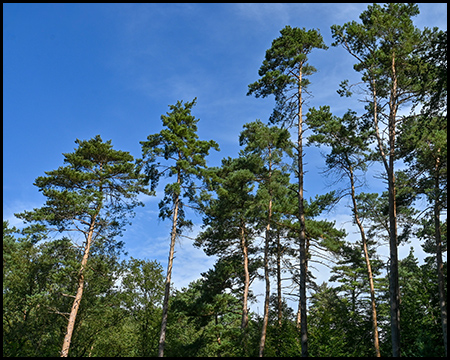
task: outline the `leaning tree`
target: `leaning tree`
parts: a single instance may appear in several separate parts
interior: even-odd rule
[[[145,187],[145,178],[137,173],[133,157],[127,152],[112,149],[111,141],[104,142],[98,134],[96,137],[89,140],[76,140],[77,147],[74,152],[64,154],[64,165],[55,170],[46,172],[46,176],[36,178],[35,184],[46,198],[46,204],[40,208],[15,215],[27,222],[41,224],[47,226],[50,231],[69,232],[73,231],[81,234],[84,243],[83,254],[78,273],[78,280],[77,289],[69,316],[67,328],[61,352],[62,357],[68,356],[72,336],[85,285],[85,274],[88,264],[89,252],[94,243],[114,244],[114,237],[120,234],[128,223],[126,215],[133,215],[133,207],[143,204],[136,199],[139,193],[151,194]]]

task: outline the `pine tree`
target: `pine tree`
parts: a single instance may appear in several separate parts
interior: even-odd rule
[[[265,223],[264,259],[265,297],[263,323],[259,351],[259,356],[263,357],[269,314],[270,287],[269,270],[269,250],[271,246],[272,230],[271,231],[274,213],[274,204],[278,208],[289,181],[289,174],[283,171],[282,161],[284,154],[291,154],[292,145],[289,139],[290,136],[288,131],[274,126],[270,127],[265,126],[260,120],[244,125],[244,131],[241,132],[240,139],[240,145],[246,145],[242,152],[245,155],[257,155],[263,160],[258,182],[259,184],[257,196],[257,200],[260,204],[263,216],[268,216],[261,222]]]
[[[417,4],[397,4],[391,3],[383,6],[377,4],[371,5],[360,16],[362,24],[352,21],[341,26],[337,25],[332,25],[332,34],[335,41],[333,45],[342,45],[350,54],[356,58],[355,70],[362,73],[362,78],[367,87],[371,100],[367,108],[372,116],[373,124],[376,133],[378,153],[387,174],[389,198],[390,270],[390,289],[392,352],[394,356],[400,356],[400,319],[398,273],[398,252],[396,198],[397,185],[395,176],[396,144],[398,127],[403,119],[399,114],[399,110],[402,106],[410,104],[414,97],[418,97],[420,93],[418,78],[422,70],[415,59],[414,50],[421,42],[420,30],[414,27],[412,18],[420,13]],[[386,120],[387,125],[388,140],[386,144],[383,140],[381,124]]]
[[[46,172],[46,176],[38,177],[34,183],[47,199],[45,205],[39,209],[24,212],[15,216],[29,222],[47,225],[50,230],[62,231],[79,231],[85,238],[83,255],[78,274],[78,283],[77,290],[73,303],[61,352],[62,357],[68,356],[73,331],[83,294],[85,280],[85,276],[90,250],[94,243],[110,241],[123,230],[124,226],[127,222],[126,214],[132,214],[132,209],[138,205],[143,205],[137,199],[137,195],[141,193],[151,194],[144,188],[143,177],[136,173],[132,155],[127,152],[112,149],[111,141],[103,142],[98,134],[95,138],[88,140],[76,140],[77,147],[73,153],[63,154],[65,166],[61,166],[56,170]]]
[[[443,249],[442,243],[440,215],[446,206],[447,198],[447,93],[447,32],[435,30],[431,31],[425,30],[423,35],[425,39],[423,44],[417,51],[426,70],[420,73],[421,97],[418,102],[423,105],[420,115],[408,118],[401,126],[401,130],[398,142],[401,156],[408,165],[407,176],[415,183],[411,186],[416,188],[417,194],[426,196],[433,209],[429,213],[429,221],[425,220],[424,223],[432,222],[434,230],[434,252],[436,256],[438,282],[439,290],[443,341],[447,352],[447,313],[444,289],[445,285],[444,280],[442,255]]]
[[[160,133],[149,135],[146,141],[141,141],[143,155],[143,159],[140,163],[140,167],[151,183],[151,190],[155,189],[162,175],[176,176],[176,181],[165,186],[165,197],[159,204],[160,211],[159,217],[163,219],[172,218],[172,225],[168,265],[166,276],[165,288],[158,356],[162,357],[164,353],[172,270],[176,237],[181,235],[183,230],[188,229],[193,225],[186,217],[184,208],[190,203],[195,204],[195,197],[197,188],[196,179],[204,181],[208,176],[205,157],[209,154],[211,148],[218,150],[218,145],[213,141],[198,140],[197,129],[198,120],[191,113],[191,109],[196,103],[196,99],[190,102],[177,101],[176,105],[169,105],[171,111],[161,117],[164,128]],[[164,159],[168,165],[158,162],[158,158]]]
[[[336,172],[339,177],[347,175],[349,182],[349,187],[352,203],[352,209],[354,220],[359,229],[360,233],[362,246],[365,259],[369,282],[371,298],[375,356],[380,357],[377,317],[375,298],[375,291],[371,265],[368,250],[368,243],[365,231],[360,218],[356,200],[356,183],[357,181],[356,172],[361,170],[365,171],[370,160],[369,144],[373,133],[368,125],[356,117],[355,112],[349,111],[341,118],[331,115],[329,107],[322,107],[318,110],[311,108],[307,115],[307,123],[314,134],[308,138],[308,144],[326,145],[331,146],[331,150],[330,154],[326,155],[327,170]]]
[[[307,30],[287,26],[280,31],[281,36],[272,42],[272,47],[266,51],[265,59],[259,71],[260,79],[254,83],[250,84],[247,95],[255,94],[256,97],[264,97],[275,94],[276,105],[270,121],[297,125],[298,134],[296,147],[297,153],[298,202],[298,217],[300,224],[300,231],[299,235],[301,268],[300,277],[302,356],[308,356],[307,337],[306,282],[307,271],[305,223],[303,196],[303,148],[302,144],[303,134],[303,118],[302,114],[304,102],[303,93],[306,89],[309,82],[305,77],[315,73],[316,69],[307,63],[308,56],[314,48],[323,49],[327,48],[323,41],[322,37],[317,30]]]
[[[220,258],[237,257],[240,261],[242,268],[240,279],[243,285],[242,294],[242,310],[241,327],[243,338],[243,344],[244,354],[247,350],[248,310],[249,289],[252,275],[259,264],[252,260],[251,255],[256,252],[254,241],[257,230],[255,226],[258,218],[258,208],[254,192],[256,175],[261,167],[261,159],[257,156],[246,157],[242,156],[234,159],[229,157],[222,160],[222,166],[215,169],[215,180],[211,185],[212,194],[204,197],[202,205],[204,216],[203,222],[206,229],[199,234],[194,245],[202,248],[208,256],[217,254]]]

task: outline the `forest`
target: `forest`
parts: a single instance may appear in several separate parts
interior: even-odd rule
[[[116,149],[99,135],[86,140],[76,139],[74,152],[64,153],[63,165],[38,177],[33,184],[45,198],[44,206],[14,214],[25,224],[20,229],[3,220],[3,356],[120,357],[155,356],[250,357],[314,357],[447,356],[447,32],[436,28],[419,30],[412,20],[419,12],[418,4],[389,3],[369,5],[358,20],[331,26],[334,47],[342,47],[355,64],[348,72],[357,72],[361,82],[352,85],[344,73],[338,90],[342,98],[358,98],[364,110],[349,109],[342,116],[334,115],[326,102],[317,108],[305,106],[311,77],[317,70],[308,60],[312,51],[326,55],[327,46],[318,30],[285,26],[266,52],[254,83],[248,84],[248,96],[274,99],[276,104],[269,119],[246,123],[239,135],[239,156],[223,158],[220,166],[208,166],[208,156],[221,148],[215,140],[201,140],[197,131],[202,122],[194,116],[197,99],[179,100],[161,118],[162,130],[140,141],[142,156],[136,159],[129,152]],[[157,207],[160,219],[171,224],[167,235],[168,265],[166,270],[158,261],[135,258],[123,259],[127,227],[132,227],[136,208],[144,206],[142,198],[156,196],[157,189],[164,194]],[[185,288],[176,289],[171,281],[178,240],[187,237],[207,255],[218,257],[214,265]],[[304,197],[305,147],[320,147],[326,174],[335,184],[327,193]],[[351,235],[322,216],[344,200],[350,204],[353,230]],[[366,172],[378,163],[384,171],[379,181],[386,189],[381,193],[362,192]],[[398,246],[417,239],[427,255],[422,265],[412,252],[399,261]],[[317,283],[310,267],[327,260],[332,263],[329,282]],[[257,279],[265,283],[261,314],[249,310],[256,297],[251,284]],[[191,239],[189,231],[194,225],[192,212],[202,219],[201,231]],[[381,248],[388,249],[389,259],[380,257]]]

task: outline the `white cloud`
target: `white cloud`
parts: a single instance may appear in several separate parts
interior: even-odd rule
[[[179,290],[183,287],[187,287],[189,283],[200,278],[201,274],[212,268],[217,258],[216,256],[207,256],[202,249],[199,249],[193,246],[193,241],[185,238],[180,243],[176,244],[176,251],[173,268],[172,278],[174,286]]]

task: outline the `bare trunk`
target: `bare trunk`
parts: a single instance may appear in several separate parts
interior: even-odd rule
[[[354,217],[361,234],[361,239],[363,244],[363,248],[367,269],[369,281],[371,302],[372,310],[373,334],[374,340],[374,346],[376,357],[380,357],[379,340],[377,321],[377,314],[375,298],[375,291],[374,287],[373,276],[368,251],[367,245],[367,241],[364,229],[359,218],[356,200],[353,171],[353,170],[350,166],[350,171],[351,193],[353,205]]]
[[[260,344],[259,353],[259,357],[263,356],[265,344],[267,327],[268,323],[270,292],[269,266],[269,250],[270,234],[272,210],[272,196],[270,188],[269,191],[269,197],[268,216],[268,220],[266,228],[265,240],[264,255],[264,262],[265,282],[266,288],[265,294],[264,313],[262,330]],[[269,183],[271,179],[271,162],[269,162]],[[269,149],[269,157],[271,156],[270,147]]]
[[[281,250],[280,237],[278,232],[277,235],[277,294],[278,316],[278,323],[281,328],[282,320],[282,297],[281,276]]]
[[[83,292],[84,288],[84,273],[89,255],[90,248],[95,225],[95,221],[97,214],[92,219],[90,225],[85,247],[78,278],[78,286],[77,291],[71,310],[68,323],[67,330],[65,335],[61,352],[61,357],[68,357],[69,347],[70,349],[71,340],[78,311],[82,297]]]
[[[303,198],[303,162],[302,139],[302,88],[301,84],[302,78],[302,69],[300,65],[299,78],[298,97],[299,101],[298,116],[298,214],[300,226],[299,242],[300,248],[300,322],[302,357],[308,357],[307,338],[307,319],[306,296],[306,284],[307,270],[305,225],[305,220]]]
[[[179,206],[179,195],[176,195],[174,199],[173,221],[172,224],[171,239],[168,263],[167,273],[166,277],[164,298],[163,305],[163,310],[159,343],[158,353],[158,357],[163,357],[164,353],[164,349],[166,336],[166,332],[168,313],[169,298],[170,294],[171,278],[174,254],[174,250],[176,238],[177,223]],[[178,178],[177,181],[179,185],[181,181],[180,174],[178,174]]]
[[[398,277],[399,277],[398,268],[398,255],[397,232],[396,203],[395,172],[394,173],[395,150],[396,129],[395,125],[397,108],[397,82],[395,70],[395,55],[392,58],[392,75],[393,81],[390,98],[389,106],[390,110],[389,119],[389,168],[387,172],[388,176],[389,205],[390,251],[390,272],[389,277],[390,291],[390,304],[392,349],[394,357],[400,357],[400,295]]]
[[[394,358],[400,356],[400,308],[399,310],[400,296],[398,278],[398,259],[397,236],[396,202],[395,195],[395,174],[394,170],[395,150],[395,126],[397,106],[397,82],[395,70],[395,56],[393,56],[391,65],[393,84],[391,90],[389,106],[390,110],[389,119],[389,161],[386,157],[378,124],[378,117],[376,83],[375,79],[372,78],[374,114],[374,123],[379,152],[381,156],[388,178],[389,204],[389,235],[390,239],[389,282],[391,329],[392,350]]]
[[[241,247],[243,256],[244,276],[244,291],[243,296],[242,315],[241,328],[243,331],[243,343],[244,355],[246,355],[247,349],[247,338],[248,316],[248,309],[247,305],[248,301],[248,296],[250,280],[249,274],[248,261],[248,249],[245,232],[245,227],[242,223],[241,228]]]
[[[243,297],[242,314],[241,329],[246,329],[248,322],[248,311],[247,304],[248,300],[249,284],[250,282],[248,264],[248,249],[246,240],[245,235],[245,229],[242,225],[241,232],[241,247],[243,256],[244,276],[244,290]]]

